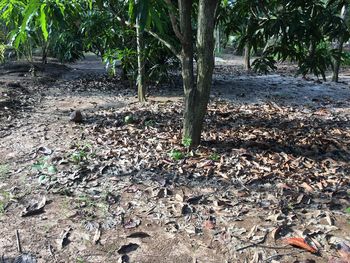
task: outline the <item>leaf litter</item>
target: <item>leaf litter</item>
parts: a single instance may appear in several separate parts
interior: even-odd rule
[[[72,221],[83,226],[94,246],[106,244],[114,231],[124,231],[126,238],[148,240],[155,236],[147,226],[155,226],[168,234],[188,236],[194,242],[205,242],[206,247],[224,249],[226,256],[232,259],[248,257],[255,261],[282,259],[295,251],[285,245],[283,241],[306,249],[305,258],[315,259],[312,254],[317,247],[324,261],[343,262],[347,255],[339,245],[350,241],[338,232],[348,226],[349,215],[344,212],[349,205],[350,138],[349,125],[349,113],[335,110],[330,104],[319,107],[302,107],[271,102],[256,104],[235,104],[227,100],[215,99],[209,104],[201,146],[190,151],[182,144],[181,135],[182,101],[151,101],[144,105],[132,103],[118,108],[95,108],[93,112],[84,113],[84,123],[68,124],[80,130],[78,136],[67,139],[69,145],[62,147],[40,144],[37,148],[34,162],[40,158],[39,154],[46,156],[47,167],[57,167],[57,172],[48,174],[41,170],[29,172],[31,179],[46,175],[40,187],[50,195],[69,196],[68,208],[73,210]],[[108,79],[96,79],[68,82],[69,88],[75,90],[92,88],[97,83],[112,85]],[[116,250],[119,254],[134,253],[147,244],[123,243]],[[68,228],[59,235],[58,247],[69,249],[70,236],[72,229]],[[300,231],[315,244],[307,247],[301,239],[295,239]],[[39,202],[26,211],[42,211],[43,207]],[[336,251],[340,251],[337,258],[331,259]],[[171,154],[175,149],[181,158]],[[68,123],[70,110],[66,112],[66,119]]]

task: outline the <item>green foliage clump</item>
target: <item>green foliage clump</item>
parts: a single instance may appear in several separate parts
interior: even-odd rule
[[[210,156],[210,160],[215,161],[221,160],[220,159],[220,155],[217,153],[212,153]]]
[[[189,137],[184,137],[182,140],[183,147],[184,145],[187,149],[188,148],[190,147],[192,143],[192,139]]]
[[[171,158],[172,159],[176,161],[180,160],[185,158],[185,154],[179,150],[174,149],[170,151],[169,155]]]
[[[345,42],[349,39],[350,34],[346,19],[343,19],[340,15],[344,6],[345,2],[315,0],[309,1],[300,1],[289,0],[285,1],[264,1],[263,5],[255,1],[241,1],[227,2],[225,8],[221,8],[221,14],[218,19],[223,26],[227,37],[234,35],[237,42],[237,48],[240,52],[245,47],[249,46],[254,53],[260,57],[253,62],[253,68],[258,71],[266,73],[277,68],[273,65],[278,61],[292,61],[297,63],[299,67],[298,73],[304,75],[311,73],[324,79],[326,70],[333,68],[333,62],[338,60],[342,55],[338,47],[334,44],[340,41]]]
[[[32,169],[39,171],[40,173],[47,174],[55,174],[58,172],[57,167],[50,162],[49,157],[43,157],[45,158],[41,158],[35,162],[32,166]]]
[[[350,66],[350,52],[347,51],[346,53],[345,51],[342,57],[342,65],[345,66]]]

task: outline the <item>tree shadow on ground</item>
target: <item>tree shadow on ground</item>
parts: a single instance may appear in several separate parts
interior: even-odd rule
[[[203,141],[203,144],[209,147],[214,147],[225,151],[231,148],[244,148],[253,150],[258,153],[267,151],[272,152],[292,154],[297,157],[301,156],[317,160],[323,160],[329,158],[340,161],[350,161],[349,145],[339,136],[332,134],[333,131],[339,129],[345,132],[350,126],[350,122],[346,120],[331,120],[314,118],[310,120],[306,119],[302,120],[297,119],[291,120],[282,117],[260,116],[240,116],[225,118],[225,120],[216,119],[214,114],[207,125],[207,130],[214,130],[216,134],[224,133],[228,130],[232,131],[231,136],[228,136],[224,139]]]
[[[337,161],[349,161],[350,157],[348,140],[340,135],[333,134],[333,131],[340,130],[345,132],[350,126],[350,122],[343,120],[321,119],[317,118],[300,120],[296,119],[290,120],[280,116],[259,116],[254,114],[247,116],[240,116],[233,113],[226,114],[210,113],[206,120],[204,130],[204,137],[202,141],[202,145],[208,147],[217,149],[220,153],[243,148],[258,153],[268,152],[273,153],[282,153],[291,154],[296,157],[304,157],[320,161],[331,158]],[[153,126],[161,132],[173,130],[174,134],[178,134],[182,128],[182,115],[181,111],[154,112],[147,110],[132,111],[131,109],[113,116],[108,116],[95,114],[87,121],[92,124],[98,123],[102,127],[116,127],[125,125],[125,116],[133,116],[133,125],[139,129],[143,129],[147,126]],[[208,134],[214,135],[215,139],[211,139]]]

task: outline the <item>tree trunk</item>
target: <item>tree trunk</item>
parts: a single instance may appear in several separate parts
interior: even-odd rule
[[[42,64],[47,64],[48,60],[49,45],[49,41],[45,41],[43,38],[41,43],[42,51],[42,56],[41,61],[42,59]]]
[[[47,58],[48,48],[46,43],[44,43],[42,47],[42,64],[47,64]]]
[[[136,29],[137,49],[138,70],[137,78],[138,98],[140,102],[145,102],[146,100],[146,96],[145,77],[145,65],[143,57],[143,50],[144,46],[143,39],[143,33],[140,29],[139,23],[139,19],[137,19],[136,24]]]
[[[179,0],[178,3],[179,7],[180,23],[180,30],[182,34],[182,48],[181,52],[180,57],[182,72],[183,85],[185,98],[184,112],[183,133],[183,138],[191,136],[186,131],[187,127],[189,127],[192,122],[192,115],[193,101],[195,101],[194,72],[193,65],[194,53],[192,37],[193,37],[193,32],[191,20],[192,6],[192,0]]]
[[[197,52],[198,56],[197,67],[197,85],[190,88],[186,87],[185,80],[184,78],[185,96],[185,106],[183,130],[183,137],[191,139],[191,146],[195,146],[199,145],[201,137],[201,133],[209,99],[210,91],[212,83],[212,77],[214,66],[214,46],[215,42],[214,38],[215,16],[217,6],[219,1],[217,0],[199,0],[198,18],[197,41]],[[186,3],[186,0],[181,1]]]
[[[244,48],[244,66],[245,70],[250,70],[251,68],[250,60],[250,56],[251,46],[249,42],[247,42]]]
[[[333,72],[332,81],[337,82],[339,81],[339,74],[341,59],[340,54],[341,54],[343,50],[344,38],[342,37],[340,37],[337,42],[336,47],[339,53],[339,57],[336,57],[333,62]],[[347,13],[347,5],[344,5],[341,11],[341,18],[345,21],[346,21]]]

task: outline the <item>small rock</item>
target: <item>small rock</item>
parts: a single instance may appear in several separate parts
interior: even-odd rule
[[[79,123],[83,122],[83,118],[82,114],[80,110],[77,110],[73,111],[70,115],[70,121],[77,123]]]

